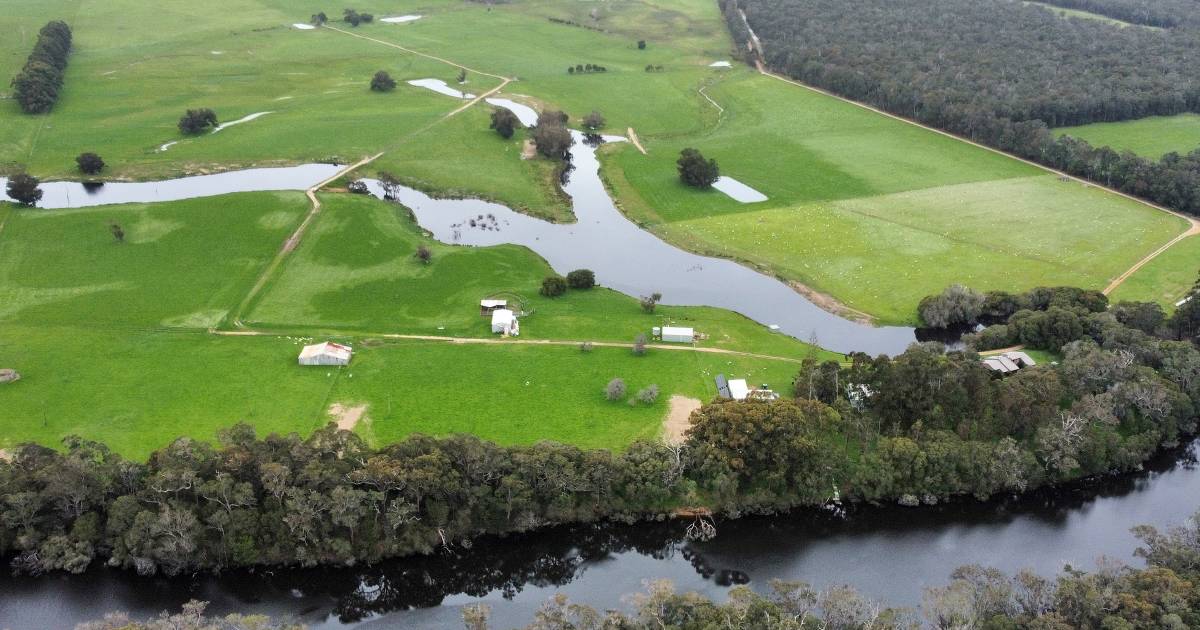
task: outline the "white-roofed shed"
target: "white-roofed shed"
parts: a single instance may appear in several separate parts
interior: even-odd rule
[[[347,366],[352,357],[352,347],[330,342],[324,342],[319,344],[308,345],[303,348],[298,359],[299,365],[338,366]]]

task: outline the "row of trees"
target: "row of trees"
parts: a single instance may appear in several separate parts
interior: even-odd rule
[[[1091,573],[1068,568],[1052,579],[1025,570],[1014,575],[975,565],[957,568],[944,585],[927,588],[917,609],[889,608],[883,603],[870,600],[848,585],[817,589],[804,582],[772,581],[762,593],[745,586],[734,587],[722,603],[694,593],[678,594],[668,580],[652,582],[642,592],[628,596],[629,610],[600,612],[588,606],[572,603],[562,594],[556,594],[538,609],[526,630],[658,630],[665,628],[696,630],[711,628],[797,630],[915,630],[919,628],[1001,630],[1068,630],[1078,628],[1105,628],[1135,630],[1200,628],[1200,512],[1186,524],[1161,532],[1151,527],[1134,528],[1141,544],[1134,554],[1146,560],[1147,567],[1136,569],[1108,560]],[[139,623],[122,612],[79,626],[83,630],[205,630],[226,627],[299,630],[299,626],[236,614],[218,619],[205,616],[206,603],[194,601],[185,604],[180,612]],[[466,630],[486,630],[490,627],[491,607],[481,604],[463,607],[462,616]],[[392,580],[381,580],[380,590],[387,591]]]
[[[360,13],[350,7],[344,10],[343,19],[347,24],[348,22],[352,27],[356,27],[361,24],[373,22],[374,18],[373,14],[367,13]]]
[[[24,112],[30,114],[37,114],[49,112],[57,102],[64,79],[64,75],[72,45],[72,34],[68,25],[61,21],[51,21],[40,30],[33,49],[21,71],[12,79],[13,96]]]
[[[1200,51],[1200,31],[1183,26],[1166,33],[1140,28],[1119,29],[1093,20],[1064,20],[1042,7],[982,0],[940,0],[922,3],[863,0],[857,11],[845,12],[835,0],[743,0],[742,6],[765,48],[765,62],[777,71],[859,101],[1187,213],[1200,215],[1200,153],[1169,154],[1156,161],[1050,132],[1053,127],[1200,111],[1200,73],[1191,61]],[[744,44],[750,36],[733,0],[725,0],[725,14],[733,34]]]

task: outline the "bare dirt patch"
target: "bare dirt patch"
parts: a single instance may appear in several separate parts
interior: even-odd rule
[[[693,412],[701,408],[702,404],[700,400],[680,395],[672,395],[669,400],[669,411],[664,420],[664,439],[669,443],[679,443],[684,441],[684,435],[690,427],[690,418]]]
[[[522,149],[521,158],[523,160],[529,160],[536,157],[536,146],[532,140],[526,140],[523,145]]]
[[[11,462],[14,456],[13,453],[6,449],[0,449],[0,461]]]
[[[339,430],[353,431],[355,427],[364,416],[368,406],[365,404],[357,405],[353,405],[338,403],[333,403],[327,412],[336,423]]]
[[[793,281],[788,284],[811,302],[823,310],[858,323],[866,325],[874,325],[875,321],[871,315],[854,309],[842,303],[835,298],[827,294],[819,292],[801,283]]]

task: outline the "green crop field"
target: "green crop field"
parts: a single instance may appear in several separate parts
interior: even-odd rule
[[[1087,125],[1059,128],[1054,131],[1060,135],[1070,135],[1084,140],[1097,147],[1108,146],[1118,151],[1130,151],[1154,161],[1167,153],[1174,152],[1184,155],[1200,148],[1200,115],[1186,113],[1173,116],[1162,116],[1110,123],[1095,123]]]

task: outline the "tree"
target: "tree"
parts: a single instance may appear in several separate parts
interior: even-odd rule
[[[355,10],[350,8],[345,8],[343,15],[343,20],[348,23],[353,27],[357,27],[361,23],[368,20],[364,20],[362,15]]]
[[[110,226],[110,231],[115,241],[119,243],[124,242],[125,237],[125,233],[122,227],[118,224],[114,222]]]
[[[583,119],[583,127],[593,133],[601,129],[605,126],[606,122],[605,118],[597,111],[594,110]]]
[[[561,296],[567,292],[567,282],[563,277],[556,276],[549,276],[544,279],[539,292],[543,296],[552,298]]]
[[[490,128],[494,130],[503,138],[508,139],[514,134],[514,130],[523,127],[519,119],[513,112],[506,108],[500,107],[494,107],[491,113],[491,121]]]
[[[639,333],[635,338],[632,348],[633,354],[637,356],[644,356],[646,352],[647,336],[643,333]]]
[[[370,83],[370,90],[378,92],[387,92],[393,90],[396,86],[395,80],[391,78],[388,72],[381,70],[375,73]]]
[[[573,289],[590,289],[596,285],[594,272],[588,269],[577,269],[568,273],[566,277],[568,285]]]
[[[36,205],[43,195],[43,191],[39,188],[40,181],[35,177],[23,172],[14,175],[8,180],[6,191],[8,196],[22,206],[32,207]]]
[[[649,296],[642,296],[639,301],[641,307],[646,314],[651,314],[655,311],[657,303],[662,299],[661,293],[654,292]]]
[[[325,12],[322,11],[312,15],[310,19],[310,23],[314,25],[319,26],[326,24],[328,22],[328,18]]]
[[[939,295],[926,297],[919,303],[918,312],[926,326],[934,328],[946,328],[957,326],[970,325],[976,323],[982,311],[986,299],[983,294],[961,285],[956,284],[948,287]]]
[[[553,125],[544,125],[540,124],[534,129],[533,139],[538,150],[544,157],[555,159],[565,159],[571,146],[575,143],[569,131],[565,127]]]
[[[457,76],[457,83],[461,84],[465,83],[467,78],[467,72],[465,68],[461,68]]]
[[[610,401],[615,401],[623,399],[625,397],[627,389],[625,381],[618,377],[610,380],[605,389],[605,398]]]
[[[218,120],[214,110],[207,108],[194,109],[187,110],[184,116],[179,120],[178,127],[181,132],[187,135],[196,135],[210,128],[215,128],[218,124]]]
[[[77,156],[76,160],[78,168],[82,173],[89,175],[94,175],[100,173],[105,166],[103,159],[95,153],[90,152],[86,152]]]
[[[719,177],[719,169],[716,160],[706,160],[698,150],[691,148],[686,148],[681,151],[680,157],[677,162],[680,179],[686,185],[697,188],[706,189],[712,186]]]
[[[432,257],[432,251],[425,245],[423,244],[418,246],[414,256],[418,261],[424,264],[430,264]]]
[[[638,50],[642,50],[646,49],[646,41],[644,40],[638,40],[637,45]]]

